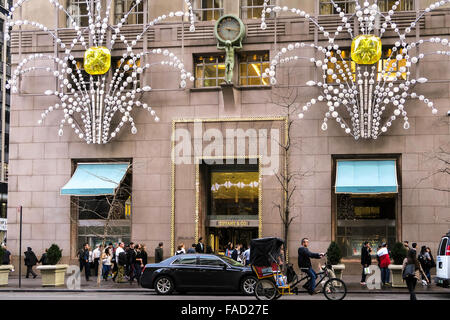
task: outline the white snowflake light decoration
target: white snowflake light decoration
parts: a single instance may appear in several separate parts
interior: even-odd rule
[[[300,9],[276,6],[272,8],[268,7],[269,0],[265,0],[262,15],[261,29],[266,29],[265,15],[272,12],[291,12],[312,22],[329,42],[326,46],[317,46],[313,44],[295,43],[288,44],[277,53],[262,76],[270,78],[271,85],[276,85],[277,66],[302,59],[307,59],[322,71],[323,81],[308,81],[306,85],[318,87],[322,93],[304,105],[298,115],[301,120],[306,112],[319,101],[327,102],[328,110],[325,114],[321,128],[326,131],[328,119],[334,119],[343,130],[357,139],[376,139],[381,133],[385,133],[397,117],[403,117],[405,130],[410,127],[405,104],[408,98],[418,99],[426,104],[434,115],[437,111],[433,102],[423,96],[411,91],[415,84],[427,83],[427,79],[422,77],[417,79],[412,78],[411,68],[427,55],[436,54],[450,56],[449,41],[438,37],[408,43],[406,37],[418,24],[423,15],[450,2],[450,0],[442,0],[430,5],[404,30],[400,30],[392,18],[401,1],[396,1],[387,14],[381,12],[376,2],[372,4],[366,1],[360,4],[358,0],[355,0],[355,13],[349,17],[345,15],[337,4],[331,1],[343,22],[334,32],[330,33],[308,14]],[[386,30],[392,30],[398,37],[386,62],[378,74],[377,65],[381,51],[381,40]],[[352,40],[352,59],[356,67],[356,74],[352,73],[349,61],[343,58],[341,49],[335,39],[343,31],[347,31]],[[444,50],[414,56],[411,53],[413,49],[426,43],[441,44]],[[309,46],[325,56],[321,59],[291,55],[291,51]],[[354,36],[351,21],[355,15],[359,23],[360,35]],[[387,106],[393,106],[392,115],[382,118],[384,112],[388,110]],[[329,78],[333,79],[332,83],[326,82]],[[344,120],[345,115],[349,120]],[[404,65],[400,66],[400,60]]]
[[[87,0],[89,26],[85,28],[81,27],[58,0],[48,0],[51,4],[64,13],[75,31],[76,35],[69,44],[65,43],[44,25],[33,21],[23,20],[13,20],[12,16],[17,9],[30,0],[18,0],[10,10],[7,19],[7,26],[12,27],[26,25],[31,26],[46,32],[51,36],[59,47],[64,50],[63,57],[43,54],[32,54],[19,63],[7,85],[13,92],[17,92],[18,78],[26,73],[37,70],[44,70],[52,74],[59,82],[59,89],[55,91],[50,89],[45,91],[45,95],[58,97],[60,101],[43,112],[39,123],[40,125],[49,113],[59,109],[63,110],[64,116],[60,123],[59,136],[63,135],[63,125],[70,125],[79,138],[84,140],[89,144],[103,144],[107,143],[118,134],[123,126],[129,121],[131,128],[131,134],[137,134],[137,128],[131,113],[134,107],[141,107],[149,111],[156,122],[160,120],[152,108],[139,100],[143,94],[152,90],[150,86],[140,87],[138,77],[151,67],[158,64],[166,65],[180,71],[180,87],[185,89],[187,80],[194,81],[192,73],[186,71],[182,62],[179,58],[167,49],[155,49],[147,51],[135,52],[135,47],[149,29],[156,24],[168,18],[177,17],[187,17],[190,21],[190,32],[195,31],[194,20],[191,0],[185,0],[188,11],[171,12],[167,15],[159,16],[145,25],[142,32],[132,41],[127,40],[121,29],[126,22],[129,15],[143,0],[136,0],[129,11],[125,13],[117,25],[109,25],[112,0],[107,0],[106,8],[102,8],[102,0]],[[81,68],[72,54],[76,45],[81,45],[85,52],[85,64],[87,58],[98,59],[91,64],[92,69],[84,68],[89,73],[89,80],[84,80]],[[112,73],[112,78],[108,79],[108,72],[111,62],[111,54],[116,43],[126,46],[126,52],[121,57],[117,67]],[[27,66],[37,60],[49,60],[55,62],[56,68],[32,66]],[[140,66],[141,59],[150,55],[164,57],[162,61],[150,63]],[[118,119],[118,126],[111,128],[113,117]],[[111,40],[107,41],[108,29],[112,30]],[[11,38],[7,31],[4,36],[6,41]],[[95,45],[89,48],[89,41]]]

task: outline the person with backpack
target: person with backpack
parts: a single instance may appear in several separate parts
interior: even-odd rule
[[[118,267],[117,276],[117,283],[123,283],[126,261],[127,263],[127,258],[126,253],[124,249],[124,243],[120,242],[118,247],[116,250],[116,262]]]
[[[420,280],[421,273],[428,284],[429,281],[424,272],[416,256],[415,250],[410,250],[407,255],[403,262],[402,267],[402,277],[406,282],[410,296],[410,300],[417,300],[415,292],[415,288],[418,280]]]
[[[27,251],[23,253],[25,254],[24,262],[27,267],[26,276],[26,278],[29,278],[29,274],[31,273],[33,277],[33,279],[37,277],[37,275],[33,270],[32,268],[38,263],[38,260],[34,252],[33,252],[31,247],[27,247]]]

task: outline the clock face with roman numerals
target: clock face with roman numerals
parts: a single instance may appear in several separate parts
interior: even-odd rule
[[[225,41],[230,40],[228,41],[234,42],[238,40],[242,36],[243,30],[242,31],[243,25],[238,18],[230,15],[224,16],[216,23],[216,29],[217,35],[221,41]]]

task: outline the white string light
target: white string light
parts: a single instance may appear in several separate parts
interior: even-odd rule
[[[313,44],[293,43],[281,48],[275,55],[267,69],[263,72],[263,77],[269,78],[272,85],[278,84],[276,78],[278,66],[302,59],[307,59],[322,71],[322,81],[308,81],[306,85],[317,87],[321,90],[321,94],[304,105],[298,116],[301,120],[305,117],[304,113],[319,101],[327,104],[328,108],[321,126],[322,130],[328,130],[328,119],[334,119],[346,134],[352,135],[356,139],[377,139],[380,134],[385,132],[392,126],[392,122],[399,117],[403,117],[405,130],[410,128],[405,105],[407,98],[420,99],[431,109],[432,114],[438,114],[433,102],[423,96],[410,92],[414,85],[428,82],[426,78],[413,79],[410,69],[427,55],[436,54],[450,56],[450,51],[444,50],[411,56],[411,50],[416,47],[425,43],[441,44],[445,48],[449,47],[449,40],[435,37],[428,40],[422,40],[407,44],[406,35],[416,27],[418,22],[423,15],[450,2],[450,0],[444,0],[438,1],[426,8],[423,13],[402,32],[392,18],[401,1],[396,1],[386,15],[381,12],[376,4],[370,4],[367,0],[361,4],[355,0],[355,13],[349,17],[342,10],[335,2],[331,1],[343,24],[333,32],[329,32],[308,14],[299,9],[276,6],[272,8],[268,7],[269,0],[264,0],[261,23],[261,28],[266,29],[265,15],[274,12],[291,12],[312,22],[329,42],[326,46],[317,46]],[[350,22],[355,15],[360,25],[360,35],[372,35],[378,29],[380,38],[389,29],[398,35],[399,40],[393,46],[391,54],[386,60],[386,66],[382,66],[380,77],[376,67],[377,63],[373,65],[356,65],[356,72],[354,76],[348,62],[344,59],[339,45],[335,41],[336,37],[345,29],[353,41],[353,27]],[[319,59],[290,55],[293,50],[305,48],[310,47],[324,55],[324,59]],[[388,106],[394,106],[392,114],[384,119],[382,116]],[[327,77],[333,78],[333,83],[327,83]],[[344,119],[344,115],[350,119],[348,124]],[[404,62],[405,66],[399,66],[400,61]]]
[[[155,65],[163,65],[176,69],[180,75],[180,87],[185,89],[187,81],[194,81],[193,75],[185,70],[184,65],[180,59],[167,49],[156,49],[146,52],[135,53],[134,47],[144,34],[153,26],[168,18],[177,17],[185,17],[189,19],[191,24],[190,31],[195,31],[193,10],[191,0],[185,0],[188,11],[171,12],[167,15],[161,15],[144,26],[144,30],[132,41],[127,40],[121,30],[130,14],[143,0],[136,0],[130,10],[126,12],[117,25],[112,26],[108,24],[111,7],[111,0],[106,3],[106,10],[102,10],[102,0],[91,0],[95,10],[90,9],[91,1],[87,4],[89,24],[87,28],[81,28],[74,19],[57,0],[48,0],[52,5],[67,16],[68,21],[76,33],[70,44],[65,43],[41,23],[25,20],[12,20],[13,12],[30,0],[19,0],[10,8],[6,23],[11,28],[23,25],[28,25],[41,30],[49,34],[60,48],[64,50],[64,54],[62,58],[56,56],[40,54],[33,54],[22,60],[14,71],[5,88],[17,93],[18,78],[31,71],[42,70],[50,73],[60,82],[58,90],[46,90],[44,94],[50,96],[56,96],[60,101],[54,105],[50,106],[41,114],[41,119],[37,122],[41,125],[50,112],[61,109],[64,115],[60,122],[58,135],[64,135],[63,127],[68,124],[79,138],[84,140],[88,143],[101,144],[107,143],[119,133],[126,123],[130,123],[132,135],[137,133],[137,128],[131,113],[135,107],[141,107],[149,112],[157,123],[159,118],[151,107],[139,100],[141,95],[152,90],[150,86],[140,87],[138,79],[146,70]],[[89,80],[85,80],[75,58],[71,53],[79,43],[85,50],[89,49],[86,40],[91,37],[95,46],[106,46],[111,52],[117,42],[126,46],[126,51],[120,59],[116,69],[111,69],[113,74],[111,81],[104,75],[90,75]],[[29,63],[36,60],[50,60],[56,63],[57,68],[27,67]],[[148,55],[161,56],[164,60],[140,66],[140,59]],[[113,30],[110,43],[104,43],[108,27]],[[116,127],[112,128],[112,120],[117,115],[119,122]],[[4,36],[5,41],[11,40],[8,28]],[[130,90],[126,89],[131,86]]]

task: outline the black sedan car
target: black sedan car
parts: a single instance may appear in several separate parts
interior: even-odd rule
[[[182,293],[190,291],[214,291],[241,292],[246,295],[252,295],[257,280],[250,267],[246,267],[232,259],[225,256],[210,254],[183,254],[181,255],[176,255],[156,264],[147,264],[141,276],[141,286],[145,288],[154,289],[158,294],[167,295],[175,291]]]

